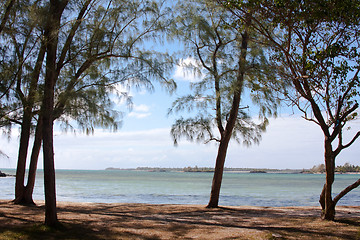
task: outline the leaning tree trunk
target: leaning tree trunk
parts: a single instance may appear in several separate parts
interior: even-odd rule
[[[241,91],[235,91],[232,106],[227,124],[225,129],[222,134],[219,146],[218,151],[212,185],[212,188],[209,202],[206,208],[214,208],[218,207],[220,192],[222,181],[224,165],[227,152],[228,146],[237,117],[240,103],[241,95]]]
[[[226,157],[229,142],[231,138],[234,127],[238,117],[239,108],[240,104],[244,81],[244,77],[246,69],[246,62],[247,50],[249,38],[247,29],[247,27],[242,35],[241,48],[241,53],[239,58],[238,69],[237,77],[233,96],[233,100],[230,112],[227,121],[225,129],[222,131],[220,131],[221,137],[217,155],[215,169],[213,178],[212,187],[210,198],[207,208],[214,208],[218,207],[220,192],[222,181],[224,165]],[[217,107],[216,111],[219,111],[218,105]]]
[[[46,51],[45,45],[42,40],[35,66],[32,73],[32,77],[28,91],[28,97],[23,99],[24,108],[23,119],[21,129],[21,134],[19,150],[18,159],[18,164],[17,169],[15,191],[15,198],[14,203],[23,204],[34,204],[31,198],[29,202],[28,195],[29,191],[28,190],[29,182],[26,187],[24,187],[25,169],[27,157],[29,142],[31,126],[31,121],[33,116],[33,112],[32,112],[37,92],[38,82]],[[31,162],[30,165],[30,170],[29,174],[28,179],[35,178],[31,172]],[[42,132],[37,127],[36,131],[37,133]],[[34,156],[31,156],[31,161],[33,161]],[[35,141],[36,143],[36,136]],[[37,164],[37,158],[36,161]]]
[[[36,129],[35,135],[30,162],[27,184],[25,188],[23,201],[27,204],[31,205],[29,204],[35,205],[34,201],[33,200],[33,192],[35,183],[37,167],[39,154],[40,152],[42,140],[42,120],[40,116],[39,118]]]
[[[26,164],[27,155],[31,128],[31,114],[32,116],[31,110],[26,107],[24,111],[23,119],[21,127],[20,141],[19,148],[17,166],[16,172],[15,193],[15,198],[13,202],[16,204],[24,204],[23,199],[25,189],[24,184]]]
[[[228,145],[230,138],[230,137],[225,138],[229,140],[225,141],[225,139],[220,142],[218,150],[218,156],[217,154],[215,169],[212,183],[212,187],[211,191],[210,200],[207,206],[207,208],[214,208],[218,207],[220,192],[220,190],[222,182],[224,165],[226,157]],[[231,137],[231,132],[230,135]]]

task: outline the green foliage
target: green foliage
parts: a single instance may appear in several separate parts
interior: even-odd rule
[[[14,1],[14,3],[9,11],[9,15],[0,35],[0,121],[0,127],[4,130],[10,131],[13,124],[20,124],[22,120],[22,107],[27,105],[28,100],[25,95],[29,88],[29,82],[31,78],[31,74],[35,61],[34,53],[38,50],[39,37],[35,33],[36,20],[32,16],[32,12],[37,10],[31,6],[35,4],[33,1]]]
[[[297,94],[290,91],[287,97],[305,112],[308,105],[304,105],[298,100],[302,97],[307,99],[314,98],[323,111],[327,111],[330,117],[329,124],[334,124],[338,110],[344,113],[354,106],[355,100],[359,100],[359,84],[358,73],[360,60],[359,47],[359,35],[358,31],[360,11],[359,1],[348,0],[344,1],[324,1],[249,1],[254,12],[256,20],[253,27],[271,41],[273,49],[272,58],[277,64],[283,78],[293,80]],[[237,16],[243,19],[246,10],[242,5],[243,1],[236,1],[227,3],[235,9]],[[263,22],[272,22],[272,29],[267,26]],[[347,116],[339,120],[346,121]]]
[[[79,23],[67,18],[73,16],[66,13],[63,21],[67,24],[61,28],[59,46],[63,46],[62,51],[64,58],[56,89],[56,94],[59,101],[56,106],[57,115],[66,114],[62,118],[65,128],[72,128],[70,118],[74,119],[85,132],[92,132],[95,126],[108,127],[116,130],[120,124],[117,120],[121,113],[113,110],[114,106],[114,97],[124,99],[131,105],[131,99],[126,92],[116,90],[121,86],[123,90],[129,87],[144,87],[152,91],[152,80],[157,79],[170,91],[174,89],[175,83],[165,77],[171,68],[172,59],[165,55],[154,51],[150,51],[144,48],[144,42],[150,39],[156,40],[154,34],[162,30],[163,26],[159,23],[168,10],[162,6],[161,2],[157,3],[152,1],[119,1],[106,4],[94,2],[87,7],[86,16]],[[79,24],[68,49],[66,48],[70,35],[77,23]],[[70,5],[69,11],[74,11],[74,7],[80,13],[84,5]]]
[[[335,167],[335,172],[340,173],[351,173],[360,172],[360,166],[351,165],[350,163],[345,163],[345,164],[341,166],[341,165]],[[309,171],[309,172],[314,173],[325,173],[325,165],[323,164],[319,164],[321,165],[313,166]]]
[[[342,134],[341,130],[348,121],[356,119],[358,115],[357,111],[360,94],[359,66],[360,62],[359,41],[359,26],[360,6],[358,2],[350,0],[342,1],[324,1],[247,1],[245,5],[244,1],[237,1],[224,3],[237,18],[244,20],[246,12],[250,10],[254,12],[254,18],[252,24],[253,29],[267,38],[272,49],[270,53],[271,59],[277,66],[276,68],[281,79],[280,81],[274,81],[271,87],[281,92],[292,105],[297,107],[303,112],[306,119],[317,122],[322,128],[325,134],[333,139]],[[282,86],[283,81],[289,83]],[[335,131],[330,131],[331,127]]]
[[[338,166],[335,168],[335,172],[343,173],[354,172],[360,172],[360,166],[351,165],[350,163],[346,163],[342,166]]]
[[[181,118],[177,120],[176,121],[173,125],[171,129],[171,134],[173,137],[175,146],[177,143],[178,145],[178,139],[179,139],[183,136],[185,136],[187,140],[193,141],[194,140],[199,141],[203,141],[207,142],[211,140],[215,140],[214,135],[213,137],[212,129],[214,125],[209,119],[200,117],[196,117],[198,118],[189,118],[185,119]]]
[[[114,101],[124,101],[131,105],[131,98],[124,89],[144,87],[153,91],[152,81],[156,79],[169,91],[173,91],[177,85],[168,76],[172,68],[172,58],[167,55],[146,48],[146,42],[152,40],[156,42],[161,40],[158,34],[170,23],[164,17],[169,11],[162,1],[109,1],[101,2],[90,0],[86,1],[70,1],[67,5],[61,20],[62,24],[59,30],[57,65],[57,79],[55,89],[55,104],[54,109],[55,119],[59,120],[66,130],[79,128],[85,132],[90,133],[97,127],[105,127],[115,130],[120,126],[121,112],[114,110]],[[47,11],[46,1],[17,1],[12,10],[5,29],[0,36],[0,92],[1,96],[0,109],[0,127],[8,126],[11,128],[12,123],[21,123],[24,110],[27,106],[32,109],[34,126],[41,106],[44,80],[44,57],[41,53],[44,47],[42,40]]]
[[[353,189],[359,186],[359,180],[339,193],[336,197],[332,197],[332,185],[334,181],[334,170],[335,160],[341,151],[351,146],[360,137],[360,130],[350,140],[344,141],[343,133],[350,121],[357,119],[360,97],[360,81],[359,77],[360,69],[360,42],[359,27],[360,5],[358,1],[349,0],[341,1],[298,1],[266,0],[264,1],[222,1],[224,6],[238,19],[248,22],[254,30],[266,38],[271,48],[270,59],[274,62],[280,81],[274,81],[270,86],[280,92],[291,105],[297,107],[303,114],[304,118],[319,125],[324,135],[324,139],[326,183],[320,196],[320,203],[322,207],[324,219],[334,220],[335,206],[340,199]],[[253,12],[253,18],[247,21],[247,17],[249,12]]]
[[[175,143],[183,136],[189,140],[194,140],[206,142],[211,140],[220,141],[222,132],[227,123],[232,106],[235,92],[241,92],[241,96],[249,93],[254,103],[259,105],[261,120],[256,125],[248,114],[248,107],[240,107],[232,137],[238,141],[247,144],[258,143],[267,124],[266,115],[276,114],[277,102],[272,90],[266,86],[266,81],[273,79],[273,72],[263,48],[259,47],[257,35],[251,33],[246,62],[243,70],[239,63],[241,56],[241,42],[243,37],[244,25],[237,26],[230,14],[211,1],[194,1],[179,2],[176,7],[176,17],[169,36],[177,38],[185,44],[185,48],[181,55],[191,61],[178,61],[182,67],[195,74],[201,76],[201,81],[191,83],[193,93],[179,98],[174,102],[169,112],[170,114],[186,110],[191,115],[196,112],[195,117],[179,118],[172,127],[171,133]],[[245,71],[245,83],[241,87],[239,81],[239,71]],[[219,134],[214,133],[215,129],[219,129]]]

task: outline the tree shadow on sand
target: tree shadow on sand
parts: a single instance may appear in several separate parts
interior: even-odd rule
[[[199,239],[208,239],[216,237],[216,239],[273,239],[275,235],[277,239],[357,239],[360,225],[360,209],[355,209],[352,214],[347,213],[350,210],[338,211],[341,217],[336,222],[320,221],[320,210],[316,208],[278,208],[256,207],[226,207],[209,209],[204,206],[178,205],[119,204],[98,204],[64,203],[59,204],[58,211],[62,227],[58,229],[50,229],[42,226],[44,207],[20,207],[8,203],[4,204],[0,202],[0,239],[135,239],[191,239],[195,237]],[[9,235],[13,238],[1,238]],[[22,237],[16,237],[18,233]]]

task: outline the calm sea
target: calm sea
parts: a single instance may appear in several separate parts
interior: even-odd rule
[[[212,173],[157,172],[104,170],[98,171],[70,170],[58,170],[56,174],[57,194],[57,201],[116,203],[140,203],[163,204],[208,204],[212,177]],[[238,173],[225,173],[221,190],[220,205],[237,206],[242,205],[265,206],[317,206],[319,197],[326,175],[308,174]],[[15,179],[14,177],[0,178],[0,199],[13,199]],[[337,193],[346,186],[356,181],[360,175],[336,175],[333,193]],[[360,188],[352,191],[340,201],[338,205],[353,205],[360,206]],[[44,200],[43,187],[43,173],[39,170],[37,178],[34,195],[34,200]],[[0,169],[2,171],[9,174],[14,174],[14,170]]]

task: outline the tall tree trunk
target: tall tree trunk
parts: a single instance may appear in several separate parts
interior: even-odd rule
[[[43,118],[43,126],[42,130],[43,140],[43,155],[44,179],[45,201],[45,224],[48,226],[56,226],[58,222],[57,218],[56,203],[56,193],[54,160],[53,137],[53,116],[54,94],[54,86],[55,82],[54,80],[55,70],[56,48],[55,49],[55,55],[53,51],[48,51],[47,60],[47,68],[44,92],[43,106],[43,110],[42,114]],[[49,50],[53,50],[49,45]]]
[[[54,160],[53,137],[53,125],[51,113],[47,115],[49,116],[44,116],[43,121],[43,152],[44,164],[43,162],[44,168],[44,179],[45,201],[45,225],[54,227],[58,224],[56,204],[56,194],[55,173]],[[43,108],[48,110],[48,107]],[[43,99],[49,99],[48,97]]]
[[[28,177],[27,186],[26,184],[24,195],[24,203],[27,204],[31,205],[31,204],[35,205],[34,201],[33,200],[33,192],[35,183],[37,167],[39,154],[40,152],[42,140],[42,120],[40,116],[39,118],[36,129],[35,135],[30,162]]]
[[[326,176],[326,180],[323,193],[321,197],[323,198],[323,204],[324,206],[322,212],[322,218],[326,220],[334,220],[335,216],[335,204],[332,198],[332,187],[335,177],[335,161],[334,154],[332,148],[331,142],[328,137],[325,140],[325,160]]]
[[[31,124],[32,110],[25,106],[21,128],[20,141],[18,156],[16,175],[15,192],[15,198],[14,203],[19,204],[23,204],[23,199],[25,187],[24,188],[24,183],[26,167],[27,154],[28,150],[31,127]]]
[[[53,122],[54,100],[54,90],[58,75],[57,74],[57,64],[56,66],[58,40],[61,18],[63,12],[69,0],[50,0],[49,12],[44,33],[46,44],[46,67],[44,91],[44,96],[42,104],[43,108],[41,113],[43,126],[42,130],[43,140],[44,179],[45,201],[45,225],[53,227],[58,225],[56,202],[55,166],[54,161],[53,136]]]

